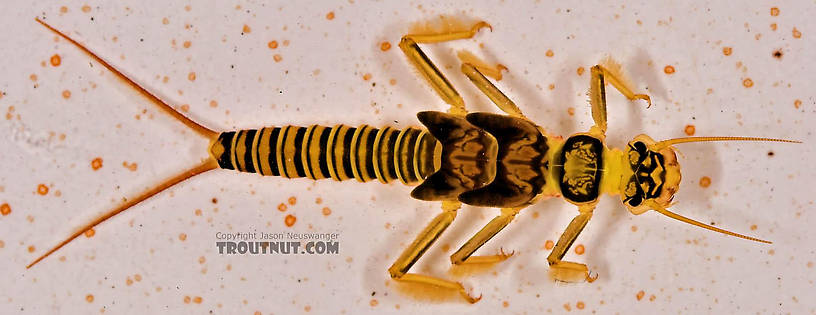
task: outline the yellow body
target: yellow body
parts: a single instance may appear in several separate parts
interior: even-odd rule
[[[489,67],[469,53],[458,54],[462,61],[461,72],[505,114],[468,113],[463,100],[447,79],[422,51],[418,44],[472,38],[481,28],[490,27],[486,22],[477,22],[471,28],[438,33],[404,35],[399,46],[421,75],[450,107],[448,112],[421,112],[417,116],[427,129],[410,128],[399,130],[389,127],[379,129],[364,125],[355,128],[343,125],[329,127],[314,125],[307,127],[290,126],[223,132],[219,133],[200,125],[177,111],[82,45],[38,19],[39,23],[76,46],[172,116],[211,142],[209,159],[166,180],[88,223],[30,264],[29,268],[91,228],[166,189],[195,175],[218,168],[291,178],[323,179],[391,182],[397,179],[406,184],[418,184],[411,196],[423,200],[442,202],[442,210],[419,234],[387,271],[394,280],[419,283],[457,291],[471,304],[481,299],[467,293],[460,283],[428,275],[408,272],[414,264],[427,251],[453,221],[462,203],[478,206],[501,208],[500,213],[450,256],[452,264],[479,264],[500,262],[513,255],[502,252],[495,255],[477,256],[471,255],[509,224],[521,210],[546,197],[560,196],[578,207],[578,213],[567,227],[547,258],[552,276],[559,281],[593,281],[597,276],[591,274],[585,264],[561,260],[588,222],[601,194],[618,195],[631,213],[638,215],[652,209],[671,218],[718,232],[760,242],[767,242],[720,229],[686,218],[667,210],[681,182],[680,168],[672,145],[685,142],[741,140],[791,142],[797,141],[760,138],[723,137],[680,138],[657,142],[644,135],[637,136],[623,150],[606,147],[604,142],[606,129],[606,87],[608,83],[629,99],[652,102],[647,95],[632,93],[616,64],[598,65],[591,68],[589,96],[595,125],[587,132],[564,138],[551,136],[524,116],[521,110],[487,78],[500,79],[504,66]]]

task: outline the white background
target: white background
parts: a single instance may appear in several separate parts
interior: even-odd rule
[[[176,313],[283,314],[308,311],[314,313],[520,313],[563,312],[638,313],[788,313],[815,313],[816,214],[813,203],[814,107],[814,13],[814,2],[647,2],[562,4],[545,1],[371,2],[359,0],[317,4],[295,2],[207,1],[166,3],[162,1],[30,1],[3,5],[0,21],[1,112],[0,203],[8,203],[13,212],[0,218],[0,313]],[[447,108],[418,76],[396,46],[416,22],[434,21],[441,15],[491,22],[495,29],[466,40],[424,47],[460,91],[471,111],[497,111],[459,72],[455,52],[464,49],[510,69],[499,85],[529,117],[555,135],[586,131],[592,123],[586,98],[589,74],[577,75],[609,54],[622,63],[637,91],[648,91],[655,105],[628,102],[609,88],[609,146],[620,147],[640,132],[659,139],[684,136],[685,125],[695,125],[697,136],[760,136],[802,140],[804,144],[752,143],[708,143],[679,145],[684,178],[673,209],[680,213],[734,231],[774,241],[770,246],[709,232],[651,213],[633,217],[616,198],[603,197],[593,219],[576,243],[587,249],[582,256],[571,250],[566,259],[587,263],[601,277],[594,283],[559,285],[549,279],[544,242],[556,239],[577,211],[559,198],[544,201],[528,209],[479,252],[488,255],[501,248],[517,251],[514,257],[488,271],[457,279],[483,300],[474,306],[457,299],[429,302],[403,293],[385,270],[439,209],[439,205],[410,199],[410,187],[394,184],[293,180],[216,170],[185,182],[100,225],[92,238],[81,237],[30,270],[24,266],[77,228],[126,198],[206,157],[207,143],[125,86],[90,58],[33,21],[38,16],[79,40],[176,106],[189,104],[188,116],[219,131],[267,126],[324,124],[416,126],[415,112]],[[271,232],[340,232],[340,256],[218,256],[215,232],[266,231]],[[499,211],[464,206],[450,229],[413,269],[450,279],[448,256]],[[298,199],[285,213],[276,209],[291,197]],[[287,213],[298,217],[293,228],[283,225]],[[102,157],[103,167],[95,172],[90,165],[93,158]],[[697,184],[702,175],[713,179],[708,189]],[[38,183],[50,187],[47,196],[36,194]],[[48,61],[54,53],[62,57],[57,68]],[[135,172],[123,167],[123,162],[139,164]],[[186,297],[201,297],[201,303],[184,303]],[[280,45],[272,51],[266,44],[273,39]],[[669,76],[663,69],[669,64],[677,71]],[[393,48],[380,50],[386,40]]]

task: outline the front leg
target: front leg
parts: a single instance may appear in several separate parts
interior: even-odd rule
[[[649,96],[645,94],[635,94],[624,82],[622,75],[603,66],[596,65],[591,68],[591,77],[589,94],[592,111],[592,116],[596,125],[592,129],[597,128],[599,132],[605,135],[607,128],[607,108],[605,86],[606,81],[612,84],[618,91],[631,101],[638,99],[645,100],[651,107],[651,101]],[[614,68],[618,67],[616,64],[609,67]]]
[[[593,277],[585,264],[561,260],[575,241],[590,219],[595,205],[579,207],[580,214],[573,219],[559,239],[550,255],[547,259],[551,269],[551,274],[554,279],[558,281],[569,282],[576,282],[585,281],[592,282],[598,278],[596,273]]]

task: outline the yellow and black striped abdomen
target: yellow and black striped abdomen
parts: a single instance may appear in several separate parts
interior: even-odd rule
[[[210,147],[210,153],[221,168],[288,178],[305,177],[316,179],[330,178],[341,181],[352,178],[364,182],[376,179],[385,184],[396,179],[406,184],[415,184],[432,174],[439,166],[434,154],[439,155],[438,141],[426,131],[413,128],[399,130],[389,127],[378,129],[365,125],[354,127],[339,125],[332,127],[313,125],[308,127],[290,126],[234,131],[221,133]]]

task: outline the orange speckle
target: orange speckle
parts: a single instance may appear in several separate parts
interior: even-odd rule
[[[89,295],[86,295],[85,299],[88,303],[92,303],[94,300],[94,296],[91,294],[87,294]]]
[[[282,56],[280,54],[276,54],[273,56],[273,60],[276,62],[278,62],[282,61]]]
[[[797,99],[794,101],[794,105],[796,109],[799,109],[801,107],[802,103],[802,101],[798,99]]]
[[[750,230],[753,231],[757,230],[758,226],[754,224],[755,225],[751,225],[750,228]]]
[[[645,293],[642,289],[641,291],[638,292],[636,296],[637,300],[639,301],[644,297]]]
[[[7,203],[2,203],[4,204],[0,205],[0,213],[2,216],[6,216],[10,214],[11,213],[11,209],[9,204]]]
[[[32,245],[31,245],[27,248],[28,252],[32,253],[36,251],[36,248]]]
[[[129,277],[127,277],[126,280],[126,285],[129,286],[133,284],[133,280]]]
[[[686,125],[684,132],[689,136],[693,136],[695,133],[696,129],[694,125]]]
[[[94,171],[98,170],[99,169],[103,166],[103,160],[99,157],[95,158],[91,161],[91,166]]]
[[[391,44],[389,42],[385,41],[381,43],[380,46],[381,51],[386,51],[390,50],[391,46]]]
[[[807,263],[807,267],[809,268],[813,268],[814,264],[812,261],[810,261]]]
[[[295,224],[296,220],[296,216],[290,214],[286,216],[284,222],[287,227],[291,227]]]
[[[664,67],[664,73],[669,74],[669,75],[675,73],[675,68],[673,66],[669,65],[668,65]]]
[[[218,102],[214,100],[212,100],[209,102],[209,106],[214,108],[218,106]]]
[[[333,20],[335,18],[335,14],[333,11],[326,14],[326,19],[329,20]]]
[[[168,25],[170,21],[169,20],[167,17],[164,17],[162,20],[162,24],[167,25]]]
[[[138,167],[138,164],[134,162],[135,163],[128,163],[127,161],[123,161],[122,166],[130,170],[131,171],[136,171]]]
[[[188,80],[191,81],[195,81],[196,77],[196,73],[194,72],[190,72],[188,75]]]
[[[285,40],[282,42],[282,46],[285,47],[287,47],[289,44],[290,43],[289,40]]]
[[[318,204],[322,204],[322,200],[323,202],[322,198],[318,197],[315,199],[315,203]]]
[[[85,231],[84,234],[87,238],[90,238],[94,236],[95,234],[95,230],[92,228]]]
[[[775,250],[772,249],[768,251],[769,256],[770,255],[774,255],[775,254]]]
[[[802,34],[795,26],[792,31],[792,34],[794,38],[801,38]]]
[[[507,308],[508,306],[509,308],[509,301],[503,301],[502,303],[503,307]]]
[[[576,254],[581,255],[585,253],[585,249],[584,245],[580,244],[576,246],[575,251]]]
[[[189,48],[191,46],[191,42],[189,41],[184,41],[183,43],[183,47],[185,48]]]
[[[66,13],[68,12],[68,8],[66,6],[62,6],[61,8],[60,6],[60,12],[62,13]]]
[[[261,315],[263,314],[259,311],[255,311],[254,314],[255,315]]]
[[[217,198],[212,198],[211,201],[213,204],[217,204],[218,200]]]
[[[3,249],[5,245],[4,241],[0,240],[0,250],[2,247]]]
[[[578,67],[576,71],[576,72],[580,77],[585,71],[584,67]]]
[[[63,98],[68,99],[71,97],[71,91],[69,90],[66,90],[62,91],[62,94]]]
[[[551,240],[547,240],[545,243],[545,249],[549,250],[553,248],[554,246],[554,242]]]
[[[778,27],[777,24],[778,23],[772,23],[771,22],[770,27],[772,31],[776,31]]]
[[[363,80],[367,81],[371,79],[372,77],[373,76],[369,73],[365,73],[362,78],[363,78]]]
[[[632,232],[636,232],[638,229],[638,227],[634,225],[632,227],[631,225],[631,230]]]
[[[135,274],[134,276],[134,280],[138,282],[140,282],[142,280],[142,276],[139,274]]]
[[[722,51],[725,56],[728,56],[732,54],[732,47],[723,47]]]
[[[376,307],[378,304],[379,303],[378,300],[374,299],[371,299],[369,303],[371,307]]]
[[[193,298],[193,303],[200,304],[202,303],[203,299],[202,297],[198,296],[197,296]]]
[[[200,264],[204,264],[206,262],[206,258],[204,256],[200,256],[198,260]]]
[[[578,301],[576,304],[576,308],[580,310],[584,309],[585,307],[585,303],[582,301]]]
[[[565,303],[563,306],[563,308],[567,311],[571,311],[571,305],[569,303]]]
[[[183,302],[186,304],[189,304],[191,302],[191,298],[190,296],[186,296],[183,298]]]
[[[548,49],[545,53],[546,56],[548,57],[552,57],[554,56],[554,52],[550,49]]]
[[[184,104],[180,106],[180,110],[185,113],[189,111],[190,107],[189,104]]]
[[[297,201],[297,198],[293,196],[291,197],[289,197],[288,200],[287,200],[290,205],[295,205]]]
[[[571,107],[569,107],[567,108],[567,112],[570,116],[574,116],[575,112],[575,108]]]
[[[752,79],[748,78],[747,78],[742,81],[744,87],[748,88],[752,87],[754,83],[753,83]]]
[[[773,16],[778,16],[780,12],[779,8],[777,7],[772,7],[770,10],[770,15]]]
[[[246,33],[250,33],[251,31],[250,25],[249,27],[248,25],[244,24],[242,30],[242,32],[246,34]]]
[[[49,189],[46,185],[42,184],[39,184],[37,187],[37,193],[41,195],[45,195],[48,193]]]
[[[277,208],[279,211],[284,212],[287,210],[287,205],[283,203],[280,203]]]
[[[274,40],[268,42],[268,47],[271,49],[276,49],[278,46],[278,42]]]
[[[322,214],[325,216],[329,216],[331,213],[332,212],[330,208],[328,207],[324,207],[322,210]]]
[[[305,312],[309,312],[311,310],[311,306],[307,305],[305,307],[304,305],[304,310]]]
[[[56,67],[60,65],[61,63],[61,58],[58,54],[54,54],[50,59],[50,62],[52,66]]]
[[[656,296],[654,295],[650,295],[649,300],[650,302],[655,300],[656,298]]]
[[[553,84],[549,84],[548,86],[549,90],[553,90],[555,89],[555,85]]]
[[[704,188],[705,188],[709,187],[711,183],[711,179],[709,177],[705,176],[702,176],[699,181],[699,185]]]
[[[184,233],[180,233],[178,237],[179,240],[184,241],[187,239],[187,235]]]
[[[201,216],[202,214],[202,210],[200,209],[196,209],[194,212],[195,215],[197,216]]]
[[[83,5],[81,8],[82,11],[86,13],[90,12],[91,11],[91,7],[87,5]]]
[[[38,78],[36,74],[31,74],[29,77],[29,78],[31,81],[35,81],[36,82]]]

